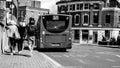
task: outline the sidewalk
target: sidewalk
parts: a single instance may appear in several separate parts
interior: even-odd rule
[[[74,45],[85,46],[100,46],[97,44],[83,44],[75,43],[71,43]]]
[[[15,54],[17,55],[13,55],[13,56],[8,54],[4,54],[0,55],[1,59],[0,57],[0,68],[62,68],[62,66],[58,65],[60,64],[55,63],[51,60],[50,59],[49,57],[45,56],[46,55],[40,52],[34,51],[33,50],[33,55],[31,58],[29,55],[29,51],[25,50],[20,54],[22,55]]]
[[[73,45],[84,46],[96,46],[103,47],[116,48],[120,48],[120,46],[116,45],[105,45],[93,44],[82,44],[76,43],[72,43]]]

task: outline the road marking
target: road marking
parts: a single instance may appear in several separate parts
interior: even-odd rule
[[[82,60],[77,60],[80,62],[84,64],[88,64],[86,62]]]
[[[116,55],[116,56],[120,58],[120,55]]]
[[[51,56],[59,58],[63,56],[57,55],[51,55]]]
[[[102,54],[111,55],[116,55],[112,52],[95,52],[98,54]]]
[[[108,61],[115,62],[115,60],[109,59],[105,59]]]
[[[114,68],[120,68],[120,66],[111,66]]]
[[[56,66],[53,68],[56,68],[57,65],[57,68],[65,68],[63,66],[54,60],[43,53],[39,53],[42,55],[54,64]]]
[[[68,58],[69,57],[71,57],[67,55],[63,55]]]
[[[86,57],[90,54],[85,54],[83,55],[76,55],[79,57]]]

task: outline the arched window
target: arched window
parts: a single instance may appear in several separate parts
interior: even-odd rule
[[[94,23],[98,23],[99,21],[99,17],[98,13],[95,13],[93,17]]]
[[[80,15],[76,14],[75,17],[75,22],[74,20],[75,24],[75,25],[79,25],[80,21]]]
[[[88,14],[84,14],[83,17],[83,24],[87,24],[88,26],[89,22],[89,15]]]

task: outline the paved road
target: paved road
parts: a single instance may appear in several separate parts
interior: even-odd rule
[[[29,55],[29,51],[28,50],[24,50],[20,55],[16,54],[17,55],[11,55],[8,53],[0,55],[0,68],[62,68],[62,66],[61,66],[54,61],[50,58],[44,54],[40,52],[36,51],[33,51],[33,55],[31,58]]]
[[[72,49],[71,49],[66,52],[44,52],[44,54],[45,54],[60,64],[60,65],[65,67],[66,68],[120,68],[120,50],[119,48],[115,48],[101,47],[97,46],[81,45],[76,45],[74,44]]]

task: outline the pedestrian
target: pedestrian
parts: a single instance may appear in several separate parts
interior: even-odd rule
[[[117,44],[120,49],[120,33],[117,38]]]
[[[102,36],[102,41],[106,41],[106,37],[104,36]]]
[[[16,39],[20,39],[20,36],[18,31],[17,24],[14,20],[11,20],[8,24],[7,29],[8,27],[8,32],[7,30],[8,34],[7,32],[10,44],[10,50],[12,56],[15,52],[16,40]]]
[[[30,56],[32,56],[33,49],[35,45],[35,41],[36,29],[35,22],[34,18],[30,18],[29,20],[29,24],[27,26],[27,33],[28,45],[30,52]]]
[[[19,23],[18,30],[20,34],[20,36],[21,38],[17,40],[18,46],[18,54],[20,54],[22,52],[23,48],[23,43],[25,39],[26,33],[26,23],[23,21],[22,21]]]
[[[2,41],[1,46],[2,44],[1,49],[3,54],[8,51],[9,48],[8,43],[5,42],[8,42],[8,38],[6,33],[7,29],[5,28],[6,26],[6,20],[8,20],[7,17],[8,19],[8,15],[10,11],[9,9],[2,9],[6,12],[3,16],[3,21],[2,19],[1,23],[4,23],[2,30],[1,36],[2,38],[1,43]]]

